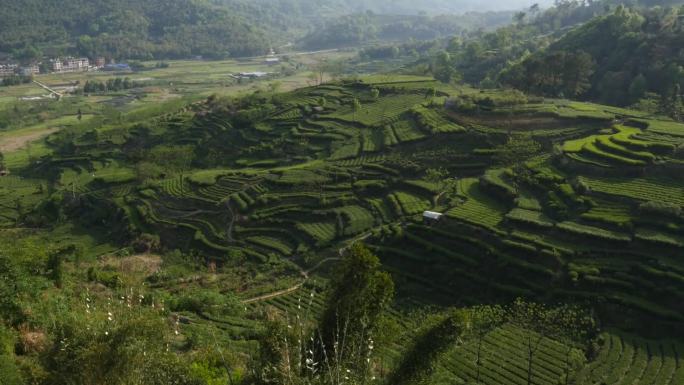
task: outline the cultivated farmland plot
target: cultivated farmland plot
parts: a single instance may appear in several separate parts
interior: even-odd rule
[[[281,312],[299,311],[302,274],[323,258],[337,258],[350,241],[361,239],[377,252],[397,283],[400,306],[461,306],[473,303],[508,303],[520,297],[556,302],[587,302],[599,297],[602,305],[628,315],[667,320],[668,325],[684,321],[684,221],[679,213],[684,205],[684,189],[675,147],[681,144],[680,124],[631,115],[629,121],[600,106],[553,101],[514,106],[535,129],[524,131],[540,143],[540,153],[506,162],[503,145],[507,138],[504,108],[469,113],[451,108],[448,99],[458,97],[462,90],[441,84],[438,99],[428,95],[435,82],[419,77],[380,76],[353,82],[339,82],[283,94],[279,106],[262,110],[246,101],[235,111],[200,103],[153,122],[149,130],[137,127],[102,130],[108,139],[96,145],[88,133],[77,134],[73,145],[57,148],[49,143],[29,161],[28,155],[7,154],[12,173],[0,178],[0,227],[22,223],[46,226],[55,221],[90,220],[127,242],[145,234],[159,235],[162,250],[191,250],[198,260],[216,262],[218,266],[238,266],[253,278],[287,283],[272,289],[286,293],[248,304],[248,312],[259,312],[270,306]],[[616,330],[605,333],[596,355],[577,370],[575,384],[679,385],[682,377],[681,343],[642,339]],[[527,384],[527,366],[520,348],[525,331],[506,325],[486,337],[483,351],[492,358],[480,363],[480,384]],[[532,384],[563,384],[567,344],[545,337],[533,364]],[[477,381],[476,348],[468,343],[451,351],[438,367],[468,383]],[[248,333],[254,319],[237,316],[213,322],[239,334],[247,352],[256,337]],[[263,281],[243,293],[246,300],[266,294]],[[422,220],[426,209],[446,214],[438,224]],[[160,161],[146,154],[170,148],[178,151]],[[312,320],[323,310],[323,300],[315,297]],[[496,103],[502,91],[484,91]],[[62,202],[69,210],[51,211],[55,202]],[[271,270],[289,274],[281,282]],[[362,105],[355,112],[351,106],[354,98]],[[645,215],[644,207],[662,211]],[[395,316],[402,325],[405,315]]]

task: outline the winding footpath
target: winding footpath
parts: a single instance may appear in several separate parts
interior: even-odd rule
[[[290,294],[298,290],[308,281],[310,274],[317,270],[322,266],[328,262],[341,260],[344,253],[350,246],[357,242],[365,240],[373,234],[369,232],[346,242],[346,246],[341,247],[338,251],[339,257],[333,257],[324,259],[313,267],[307,270],[299,270],[303,278],[303,281],[291,287],[270,293],[256,297],[250,298],[242,301],[243,304],[248,304],[266,301],[271,299]]]
[[[293,293],[301,288],[306,282],[309,278],[311,273],[312,273],[328,262],[340,260],[340,258],[326,258],[310,269],[305,271],[306,270],[301,270],[300,273],[303,277],[303,281],[291,287],[264,295],[248,299],[242,301],[243,304],[247,304],[266,301],[271,299]]]

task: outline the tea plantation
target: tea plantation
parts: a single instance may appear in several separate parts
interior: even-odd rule
[[[363,240],[378,255],[397,283],[398,298],[392,318],[406,334],[415,326],[408,314],[420,306],[468,306],[483,303],[509,303],[519,297],[550,303],[601,304],[597,315],[605,326],[594,355],[570,374],[575,384],[684,384],[684,219],[684,125],[665,119],[591,104],[554,100],[523,100],[508,91],[482,91],[442,85],[429,78],[410,76],[376,76],[309,87],[284,94],[259,93],[243,99],[212,98],[153,120],[115,129],[65,130],[47,138],[48,154],[0,179],[0,226],[38,227],[70,222],[108,234],[125,248],[148,235],[158,235],[162,250],[191,250],[208,263],[236,267],[259,266],[262,282],[283,278],[278,284],[241,288],[247,315],[272,307],[289,314],[301,314],[305,302],[308,317],[318,316],[324,304],[319,295],[324,279],[309,270],[327,258],[336,258],[352,241]],[[472,360],[476,347],[466,344],[455,349],[439,362],[433,382],[451,373],[464,383],[479,377],[484,384],[526,384],[526,359],[518,347],[526,336],[513,325],[505,325],[487,334],[482,347],[498,359],[483,364],[479,376]],[[534,361],[533,384],[556,385],[566,376],[566,352],[575,345],[545,337]],[[252,318],[198,320],[232,332],[232,337],[248,348]],[[438,224],[422,221],[426,209],[445,214]],[[389,362],[403,349],[400,343],[383,348]],[[174,280],[154,284],[172,289]]]

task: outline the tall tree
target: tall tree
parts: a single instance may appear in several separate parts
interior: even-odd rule
[[[482,305],[473,308],[469,310],[471,327],[470,334],[474,339],[476,346],[476,383],[479,384],[481,380],[481,369],[484,364],[485,351],[482,349],[485,337],[505,322],[505,309],[499,306],[491,306]]]
[[[636,102],[644,96],[648,89],[648,85],[646,77],[642,74],[638,74],[632,81],[629,87],[628,91],[632,102]]]
[[[590,89],[592,85],[590,79],[594,72],[596,65],[591,55],[583,51],[579,51],[574,53],[565,53],[562,63],[564,63],[560,76],[562,79],[561,90],[566,96],[573,97],[580,96]]]
[[[526,363],[526,384],[530,385],[534,383],[534,365],[537,355],[545,341],[549,339],[557,340],[565,337],[569,341],[575,341],[584,330],[585,324],[577,322],[581,317],[577,309],[569,306],[551,307],[542,304],[527,302],[519,298],[508,308],[509,321],[512,325],[516,326],[522,335],[522,353],[525,357]],[[566,373],[571,373],[569,366]]]
[[[356,243],[349,249],[332,281],[332,290],[320,322],[321,343],[318,361],[339,367],[346,365],[360,373],[367,371],[367,359],[372,351],[372,339],[381,316],[393,299],[394,285],[389,274],[381,270],[379,258],[362,244]]]

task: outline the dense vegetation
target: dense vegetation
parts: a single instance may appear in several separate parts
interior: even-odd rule
[[[348,376],[360,384],[371,376],[398,383],[397,378],[452,384],[455,379],[491,384],[556,384],[565,379],[587,385],[614,378],[675,385],[684,370],[681,353],[684,231],[681,173],[684,126],[666,118],[630,110],[557,99],[534,99],[513,91],[481,91],[415,76],[379,75],[324,84],[283,94],[262,91],[242,98],[210,98],[155,118],[73,126],[50,136],[40,158],[10,159],[10,175],[0,178],[2,226],[18,229],[1,235],[26,242],[6,249],[2,275],[19,284],[2,286],[9,345],[28,346],[6,354],[10,374],[41,383],[70,383],[80,367],[93,366],[91,382],[110,377],[118,382],[165,383],[164,372],[197,384],[228,380],[247,383],[330,383],[322,373],[360,367],[358,361],[370,354],[373,364]],[[342,327],[346,328],[355,352],[325,362]],[[324,269],[342,254],[359,257],[345,273],[328,275]],[[299,353],[303,364],[322,364],[321,376],[285,364]],[[423,210],[444,212],[446,219],[438,224],[423,223]],[[145,370],[138,360],[146,354],[154,356],[160,371]],[[101,356],[119,357],[115,366],[102,366]],[[51,248],[31,252],[48,239],[59,240]],[[347,247],[362,238],[370,250]],[[472,306],[484,303],[501,305],[478,310]],[[164,254],[164,263],[148,254],[152,252]],[[55,326],[45,316],[66,320]],[[376,283],[353,285],[354,278]]]
[[[565,1],[544,13],[535,7],[516,16],[517,24],[480,36],[452,40],[447,50],[449,54],[447,62],[468,82],[485,86],[506,85],[539,95],[555,97],[561,96],[587,99],[609,104],[625,106],[637,104],[643,108],[675,115],[674,110],[681,110],[680,91],[675,90],[675,86],[684,84],[684,61],[678,47],[682,47],[682,17],[684,9],[675,2],[636,2],[632,8],[611,1],[593,2]],[[651,8],[645,7],[656,4],[671,5]]]
[[[337,47],[376,38],[401,39],[405,38],[430,39],[451,34],[465,29],[500,25],[510,20],[510,12],[493,13],[479,16],[430,18],[415,16],[419,10],[437,10],[436,3],[449,4],[441,0],[426,4],[414,4],[402,8],[388,2],[364,2],[339,0],[321,1],[256,1],[234,0],[208,1],[173,0],[115,1],[83,1],[28,0],[20,3],[5,4],[0,10],[0,52],[13,53],[17,59],[27,62],[40,58],[42,54],[53,55],[76,54],[94,57],[102,56],[118,59],[184,58],[196,56],[211,58],[263,55],[270,49],[286,45],[312,33],[304,42],[307,47],[333,46]],[[353,12],[376,11],[392,15],[409,14],[390,18],[374,17],[370,23],[361,16],[350,16],[342,21],[333,20]],[[443,12],[462,12],[464,8],[448,5]],[[330,37],[325,34],[343,31],[343,36]],[[327,36],[313,38],[320,33]]]
[[[634,1],[629,8],[610,1],[557,1],[554,9],[516,14],[516,24],[491,32],[464,32],[480,23],[496,23],[500,14],[483,15],[467,28],[435,15],[381,16],[364,10],[391,6],[382,2],[190,1],[174,11],[173,2],[114,3],[72,12],[102,11],[96,34],[77,30],[84,26],[63,15],[47,22],[64,29],[59,41],[68,45],[74,32],[102,54],[111,48],[100,39],[126,39],[110,22],[133,24],[141,57],[200,54],[204,51],[174,51],[183,45],[216,53],[237,42],[217,38],[214,47],[191,43],[186,32],[200,39],[207,25],[231,35],[235,23],[265,43],[278,30],[282,39],[314,30],[304,42],[312,48],[384,41],[353,52],[335,52],[327,61],[308,55],[284,59],[279,68],[293,74],[267,80],[226,80],[226,73],[270,68],[260,60],[160,62],[143,77],[100,74],[38,75],[74,92],[61,100],[43,97],[15,77],[0,92],[0,287],[0,385],[169,385],[349,385],[376,384],[597,385],[679,385],[684,383],[684,134],[682,94],[682,8],[673,1]],[[28,59],[40,54],[16,32],[16,54]],[[359,76],[352,74],[388,65],[402,67],[391,73]],[[148,22],[177,15],[177,29]],[[283,80],[310,86],[280,92]],[[108,16],[128,7],[137,12],[112,19]],[[260,32],[252,28],[254,20],[271,20]],[[394,6],[413,14],[414,5],[398,1]],[[43,11],[29,7],[26,14],[39,20]],[[343,18],[342,4],[360,12]],[[438,37],[457,31],[461,36],[448,42]],[[314,21],[321,14],[335,19]]]
[[[461,34],[468,30],[491,29],[510,23],[513,13],[502,11],[500,12],[478,13],[471,13],[463,15],[419,16],[390,16],[371,13],[354,14],[330,20],[308,34],[301,41],[302,46],[311,49],[350,47],[376,42],[405,42],[413,39],[422,41],[440,39]]]

